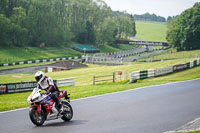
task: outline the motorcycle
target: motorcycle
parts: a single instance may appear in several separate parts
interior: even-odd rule
[[[61,110],[63,111],[59,113],[55,106],[55,101],[49,96],[52,94],[46,94],[40,93],[41,91],[42,90],[38,88],[34,88],[31,94],[28,98],[27,101],[31,106],[29,113],[30,118],[33,123],[38,126],[42,126],[45,121],[50,120],[58,119],[60,118],[65,121],[69,121],[72,119],[73,115],[73,110],[70,104],[70,99],[69,95],[66,90],[63,90],[59,92],[59,96],[58,99],[59,99],[62,106]],[[65,100],[62,99],[64,96]]]

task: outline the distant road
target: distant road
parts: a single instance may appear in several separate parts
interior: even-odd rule
[[[71,103],[73,107],[74,111],[74,119],[70,122],[63,122],[62,119],[45,122],[43,127],[37,127],[32,124],[29,118],[28,113],[29,109],[26,109],[4,113],[0,113],[0,133],[162,133],[166,131],[170,131],[177,128],[194,119],[200,116],[200,79],[197,80],[174,83],[164,85],[148,87],[132,90],[109,94],[100,96],[77,100],[73,100]]]
[[[145,41],[141,39],[136,37],[131,37],[136,41]]]
[[[125,58],[123,58],[123,62],[130,62],[138,59],[144,57],[148,57],[152,55],[156,55],[161,53],[164,51],[162,50],[154,52],[150,53],[142,54],[136,56],[132,56]]]
[[[27,67],[17,68],[4,70],[0,70],[0,75],[9,74],[21,73],[26,72],[32,71],[39,70],[43,69],[45,66],[46,65],[41,65],[37,66]]]

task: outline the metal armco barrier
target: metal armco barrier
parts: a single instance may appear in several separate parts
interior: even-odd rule
[[[146,71],[140,71],[140,79],[144,79],[148,77],[148,71],[144,70]]]
[[[200,60],[197,60],[197,65],[199,65],[200,64]]]
[[[173,67],[171,66],[167,67],[165,67],[156,69],[155,72],[155,76],[165,75],[166,74],[174,72],[173,71]]]
[[[140,79],[145,79],[150,77],[154,77],[155,75],[155,70],[153,69],[148,69],[150,70],[139,71],[133,72],[131,73],[131,77],[130,82],[134,82]]]
[[[140,71],[135,71],[137,72],[132,72],[131,75],[130,82],[134,82],[138,80],[139,78],[140,80]]]
[[[182,64],[176,65],[173,66],[173,70],[174,72],[177,71],[181,71],[187,68],[187,62],[186,64]]]
[[[190,68],[194,67],[194,62],[192,60],[190,63]]]
[[[18,62],[14,63],[16,62],[10,63],[0,64],[0,66],[7,66],[18,65],[27,64],[38,63],[45,62],[56,61],[65,60],[80,59],[81,57],[82,56],[77,56],[75,57],[66,57],[51,59],[43,59],[31,61]]]
[[[115,43],[125,44],[129,44],[142,45],[158,46],[163,46],[167,47],[170,45],[168,43],[164,42],[154,42],[140,41],[136,41],[122,40],[116,40]]]
[[[189,69],[190,67],[190,63],[188,63],[190,62],[186,63],[186,69]]]
[[[152,47],[149,47],[148,50],[146,49],[148,48],[139,47],[135,48],[128,50],[121,51],[117,52],[109,53],[100,53],[92,55],[87,55],[82,58],[85,58],[86,63],[95,64],[100,63],[104,63],[106,62],[108,64],[113,64],[113,63],[117,64],[121,63],[121,65],[123,61],[123,57],[139,54],[146,52],[146,51],[151,51],[156,50]]]
[[[12,93],[23,92],[32,91],[37,85],[37,83],[35,82],[23,82],[19,83],[14,83],[4,84],[0,84],[0,94],[5,94]],[[67,79],[62,79],[54,80],[54,82],[58,87],[65,86],[75,86],[75,79],[73,78],[69,78]]]
[[[159,76],[175,72],[180,71],[191,68],[197,66],[199,66],[200,64],[200,59],[199,59],[185,63],[171,66],[162,68],[154,69],[147,70],[141,71],[136,71],[131,73],[130,83],[131,82],[135,82],[140,79],[143,79],[151,77]]]
[[[156,76],[155,75],[155,69],[149,69],[148,72],[148,78]]]
[[[67,86],[75,86],[75,78],[68,78],[64,79],[59,79],[55,81],[55,82],[58,87]]]

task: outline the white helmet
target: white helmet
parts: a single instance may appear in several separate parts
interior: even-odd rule
[[[37,82],[41,82],[45,77],[44,73],[41,71],[39,71],[35,73],[35,78]]]

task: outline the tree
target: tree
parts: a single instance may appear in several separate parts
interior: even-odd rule
[[[129,17],[126,16],[122,14],[118,14],[117,18],[118,30],[118,39],[121,39],[122,38],[122,34],[126,39],[126,37],[132,35],[130,36],[135,36],[136,33],[135,28],[135,22],[133,18]]]
[[[86,37],[87,43],[94,43],[95,41],[95,35],[93,23],[89,21],[87,21],[86,24]]]
[[[178,51],[186,50],[199,49],[200,47],[200,37],[199,39],[200,33],[200,13],[199,15],[200,9],[200,1],[193,6],[193,7],[189,9],[184,11],[181,15],[174,19],[168,22],[168,30],[166,39],[167,39],[170,44],[174,47],[176,47]]]
[[[97,40],[100,45],[104,45],[105,43],[109,43],[109,44],[113,42],[115,40],[116,34],[117,24],[116,24],[114,19],[110,17],[106,17],[99,30]]]
[[[13,45],[18,46],[22,46],[26,45],[27,41],[27,29],[23,28],[19,25],[14,23],[8,18],[1,14],[0,15],[0,44],[2,46],[11,46]]]
[[[121,36],[122,33],[126,35],[135,35],[135,23],[133,18],[129,18],[131,17],[123,12],[120,16],[115,17],[110,7],[102,0],[40,0],[0,0],[0,10],[1,18],[0,22],[1,28],[1,36],[0,45],[21,46],[38,46],[42,43],[44,43],[48,46],[54,46],[67,45],[67,43],[72,41],[77,42],[84,43],[88,43],[96,45],[100,42],[107,43],[115,40],[117,36]]]
[[[173,20],[172,19],[172,17],[170,16],[168,16],[167,21]]]
[[[135,36],[136,35],[136,31],[135,20],[133,15],[131,15],[131,18],[130,16],[132,23],[132,36]]]
[[[9,34],[11,30],[11,26],[10,28],[11,23],[10,19],[9,19],[2,14],[0,14],[0,30],[1,28],[0,33],[0,46],[8,46],[12,44],[10,39]]]

